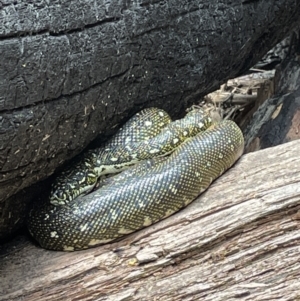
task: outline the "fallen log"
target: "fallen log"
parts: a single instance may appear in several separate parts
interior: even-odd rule
[[[203,194],[189,206],[180,212],[152,226],[133,234],[118,242],[79,252],[67,253],[43,250],[25,237],[0,246],[0,300],[14,301],[47,300],[202,300],[235,300],[239,298],[245,300],[295,300],[299,299],[300,253],[300,232],[299,228],[300,210],[300,140],[244,155],[235,166],[219,179]]]
[[[174,117],[184,113],[184,109],[203,96],[217,88],[221,83],[240,74],[256,63],[269,49],[282,39],[299,21],[300,2],[292,0],[220,1],[148,1],[97,1],[92,4],[86,0],[48,2],[44,0],[29,3],[9,0],[0,4],[0,51],[1,55],[0,76],[0,120],[1,124],[0,147],[0,202],[29,186],[50,176],[57,168],[80,152],[99,134],[109,134],[134,113],[146,106],[159,106],[165,109]]]

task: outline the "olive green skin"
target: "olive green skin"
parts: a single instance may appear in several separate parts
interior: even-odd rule
[[[137,114],[124,125],[111,140],[102,147],[94,150],[90,150],[84,154],[77,164],[72,165],[57,178],[53,185],[50,195],[50,202],[54,205],[66,205],[78,196],[90,192],[95,186],[98,180],[104,175],[117,173],[141,161],[156,157],[168,155],[187,139],[208,128],[212,123],[211,117],[201,109],[195,109],[186,114],[184,118],[171,122],[168,114],[162,110],[155,108],[148,108]]]
[[[172,121],[170,116],[162,109],[151,107],[143,110],[137,113],[126,122],[118,131],[102,148],[88,151],[84,153],[74,162],[67,168],[60,173],[52,184],[52,188],[49,196],[50,202],[54,205],[65,205],[77,197],[81,195],[89,193],[95,186],[99,178],[105,174],[116,173],[116,169],[109,168],[111,163],[115,163],[109,161],[109,156],[112,157],[112,153],[120,152],[124,154],[127,146],[140,143],[148,140],[156,136]],[[127,162],[123,160],[122,168],[119,168],[119,171],[130,166],[132,162]]]
[[[182,143],[166,160],[155,160],[141,164],[116,177],[114,181],[106,183],[102,188],[88,195],[75,199],[66,206],[53,206],[47,201],[37,206],[31,210],[28,221],[29,231],[42,247],[54,250],[71,251],[84,249],[112,241],[163,219],[176,212],[190,203],[200,194],[209,187],[212,182],[234,164],[242,154],[244,146],[244,141],[242,133],[238,126],[233,121],[222,121]]]

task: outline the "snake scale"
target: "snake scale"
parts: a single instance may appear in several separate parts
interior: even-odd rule
[[[130,121],[107,143],[102,148],[87,152],[79,162],[61,175],[53,186],[50,200],[45,198],[43,202],[36,204],[29,213],[28,222],[29,231],[42,247],[54,250],[71,251],[89,248],[97,245],[106,243],[150,225],[173,214],[190,203],[201,193],[208,188],[211,182],[232,166],[241,155],[244,147],[244,141],[242,133],[238,126],[232,121],[222,121],[216,124],[212,122],[210,117],[200,109],[193,110],[187,114],[185,118],[172,122],[164,111],[157,109],[146,109]],[[89,194],[82,196],[92,190],[99,177],[104,174],[117,172],[139,162],[142,162],[103,182],[101,188]],[[80,184],[84,183],[87,188],[81,189]],[[149,118],[149,114],[154,112],[154,116]],[[139,122],[140,117],[143,121]]]

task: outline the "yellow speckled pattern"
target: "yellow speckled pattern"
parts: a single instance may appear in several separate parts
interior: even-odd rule
[[[99,177],[104,174],[101,170],[101,166],[105,166],[106,163],[103,159],[99,160],[100,152],[107,153],[109,152],[104,150],[119,150],[131,144],[137,144],[142,141],[146,141],[156,136],[172,121],[170,116],[162,109],[151,107],[152,108],[147,108],[137,113],[125,123],[111,139],[99,150],[89,150],[79,157],[77,161],[61,172],[52,185],[50,196],[51,203],[55,205],[64,205],[80,195],[90,192],[96,184]]]
[[[195,109],[186,114],[184,118],[170,123],[170,118],[168,114],[162,110],[155,108],[149,108],[138,113],[121,128],[117,133],[104,147],[86,152],[80,159],[78,163],[72,166],[61,174],[54,182],[50,196],[50,200],[53,205],[66,205],[80,195],[90,192],[94,187],[100,177],[104,175],[117,173],[141,161],[155,157],[164,156],[172,152],[184,141],[189,138],[206,129],[212,122],[210,116],[200,109]]]
[[[32,209],[28,221],[29,231],[41,246],[48,249],[70,251],[88,248],[111,241],[163,219],[184,207],[194,200],[199,194],[209,187],[212,181],[233,165],[243,152],[244,142],[242,133],[236,124],[231,121],[222,121],[181,144],[169,157],[164,160],[147,161],[122,174],[116,176],[115,180],[89,195],[75,199],[67,206],[54,206],[46,201]]]

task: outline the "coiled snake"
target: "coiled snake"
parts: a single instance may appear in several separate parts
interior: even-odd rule
[[[243,152],[244,142],[243,136],[237,125],[231,121],[223,121],[216,124],[212,124],[211,118],[200,109],[196,109],[188,113],[185,118],[172,122],[166,113],[159,109],[151,108],[141,112],[130,121],[102,148],[87,152],[79,162],[61,175],[53,186],[50,199],[36,205],[30,212],[28,219],[28,227],[31,234],[44,248],[56,250],[70,251],[84,249],[108,242],[152,224],[170,215],[186,206],[210,185],[212,181],[233,165]],[[95,185],[99,177],[104,174],[118,171],[142,160],[146,160],[112,178],[104,181],[101,188],[85,196],[76,197],[90,191]],[[158,158],[170,153],[170,157]]]

